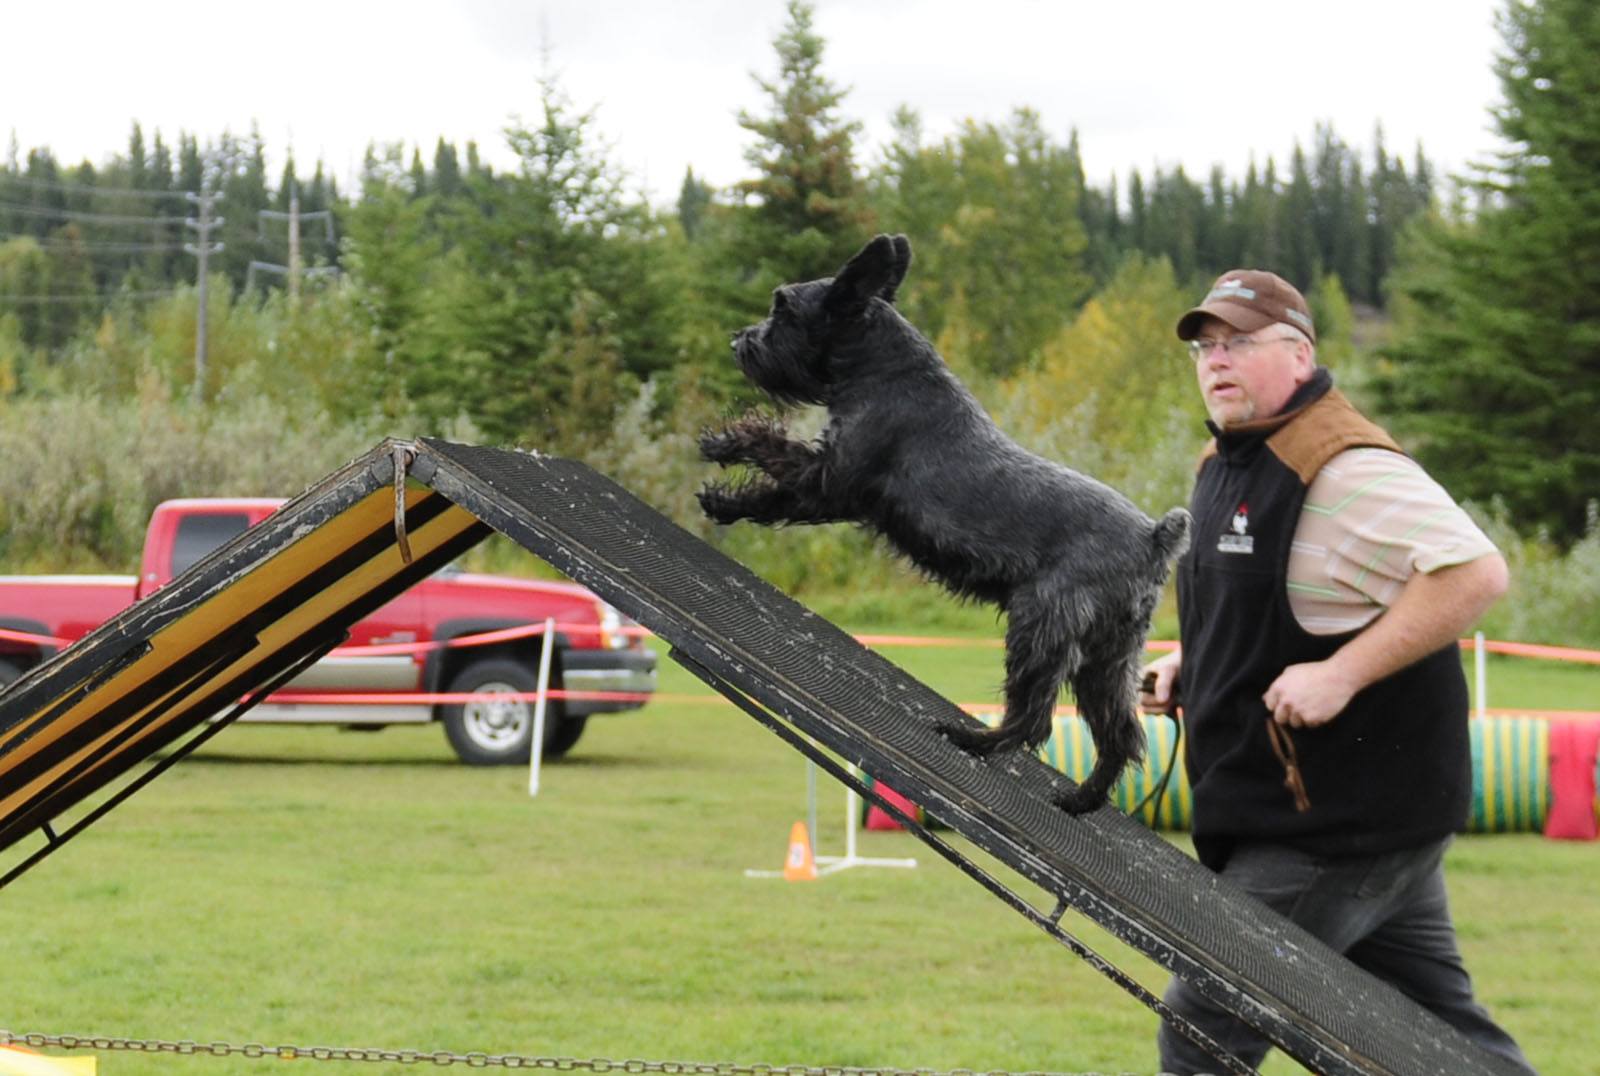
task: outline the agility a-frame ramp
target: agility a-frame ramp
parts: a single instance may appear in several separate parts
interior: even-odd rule
[[[674,658],[843,781],[853,781],[841,758],[904,794],[1055,900],[1055,911],[1044,915],[941,838],[918,826],[916,834],[1009,904],[1168,1018],[1157,999],[1073,940],[1057,923],[1071,906],[1248,1022],[1306,1067],[1322,1073],[1488,1076],[1507,1069],[1441,1021],[1218,878],[1138,823],[1109,807],[1074,819],[1049,804],[1052,793],[1068,779],[1030,756],[977,762],[936,734],[938,724],[970,719],[939,695],[582,464],[551,457],[426,440],[384,443],[306,491],[266,520],[0,693],[0,851],[38,833],[43,844],[0,880],[8,883],[339,642],[361,617],[488,535],[500,531],[630,615],[671,645]],[[1230,1071],[1251,1071],[1223,1055],[1218,1064]]]

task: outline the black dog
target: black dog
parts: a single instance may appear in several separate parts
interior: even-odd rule
[[[746,519],[765,524],[852,521],[874,529],[923,571],[959,595],[998,605],[1007,613],[1004,720],[992,730],[966,723],[942,730],[958,745],[975,754],[1036,747],[1049,737],[1061,684],[1070,682],[1097,749],[1097,763],[1082,785],[1058,799],[1074,815],[1101,805],[1126,764],[1143,756],[1144,736],[1137,714],[1137,681],[1146,633],[1171,561],[1187,546],[1189,513],[1175,508],[1157,523],[1108,486],[1028,452],[1003,434],[928,342],[891,305],[910,263],[907,238],[879,235],[832,278],[780,287],[767,319],[736,334],[732,347],[748,379],[780,402],[824,405],[828,426],[815,444],[791,440],[778,420],[753,414],[699,440],[703,457],[718,464],[751,463],[762,472],[739,484],[708,484],[698,496],[705,513],[720,524]]]

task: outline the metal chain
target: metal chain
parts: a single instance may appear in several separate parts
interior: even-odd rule
[[[1070,1076],[1035,1070],[1014,1074],[1005,1070],[862,1068],[857,1067],[684,1062],[666,1061],[590,1059],[407,1049],[358,1048],[169,1040],[11,1032],[0,1028],[0,1046],[18,1044],[33,1048],[85,1049],[185,1055],[234,1056],[288,1060],[326,1060],[450,1066],[524,1068],[628,1074],[661,1073],[670,1076]],[[1075,1076],[1099,1076],[1090,1072]]]

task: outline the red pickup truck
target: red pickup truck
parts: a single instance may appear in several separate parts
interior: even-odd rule
[[[580,585],[466,573],[450,567],[433,574],[355,625],[347,641],[240,721],[325,724],[372,730],[392,724],[439,721],[461,761],[480,766],[528,761],[535,705],[522,696],[537,692],[543,622],[553,618],[555,627],[542,756],[561,756],[577,743],[591,714],[639,709],[656,685],[656,655],[642,645],[636,625]],[[217,547],[273,513],[281,499],[206,499],[169,500],[157,506],[149,522],[139,576],[0,576],[0,687],[175,577]],[[466,694],[482,696],[476,699],[438,698]]]

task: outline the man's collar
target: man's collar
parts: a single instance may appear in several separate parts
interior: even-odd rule
[[[1296,417],[1308,407],[1326,395],[1333,387],[1332,375],[1326,368],[1318,366],[1314,371],[1310,379],[1298,387],[1281,410],[1274,415],[1222,429],[1208,418],[1206,425],[1215,439],[1218,449],[1224,454],[1258,444]]]

